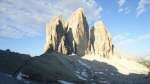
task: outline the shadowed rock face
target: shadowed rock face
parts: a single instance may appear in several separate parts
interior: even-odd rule
[[[47,24],[46,29],[46,37],[45,52],[47,53],[53,51],[59,52],[65,54],[70,54],[74,53],[80,55],[78,56],[83,56],[86,54],[90,54],[88,53],[94,54],[98,54],[103,56],[107,56],[112,55],[113,49],[113,47],[110,34],[106,31],[106,28],[103,22],[101,21],[95,23],[94,27],[90,30],[90,35],[89,32],[89,28],[88,24],[86,20],[86,16],[84,15],[83,10],[84,9],[80,8],[76,10],[66,22],[63,21],[65,20],[61,17],[63,16],[54,17],[51,21],[51,22]]]
[[[98,54],[102,56],[109,56],[113,54],[113,46],[111,37],[110,33],[107,32],[105,24],[101,21],[97,21],[99,22],[96,22],[94,26],[90,31],[90,39],[89,48],[89,52],[93,54]]]

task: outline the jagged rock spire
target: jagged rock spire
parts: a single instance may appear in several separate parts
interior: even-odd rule
[[[62,37],[63,37],[65,33],[64,25],[64,23],[65,25],[64,20],[62,16],[58,16],[53,18],[52,19],[46,26],[46,39],[45,50],[43,51],[47,52],[52,51],[56,51],[60,50],[59,47],[60,49],[60,45],[64,45],[62,44],[62,40],[65,38],[62,39]]]
[[[82,8],[80,8],[76,10],[71,16],[68,20],[66,24],[67,24],[67,35],[69,44],[72,44],[71,49],[72,47],[73,51],[72,49],[73,53],[76,53],[80,55],[84,55],[85,54],[85,50],[86,50],[88,46],[89,30],[88,24],[86,20],[86,17],[85,16]]]
[[[95,23],[94,27],[90,30],[90,35],[89,32],[89,27],[87,22],[86,17],[82,8],[80,8],[73,12],[69,19],[65,22],[62,16],[59,16],[52,18],[52,20],[47,24],[46,29],[46,37],[45,52],[56,51],[54,52],[59,52],[65,54],[70,54],[74,53],[79,55],[82,56],[83,56],[88,53],[98,54],[103,56],[107,56],[112,55],[113,51],[113,46],[111,38],[111,35],[107,32],[105,24],[104,25],[103,21],[99,21]]]
[[[89,47],[91,53],[93,54],[97,54],[105,57],[108,56],[112,55],[113,51],[113,46],[111,37],[110,33],[107,32],[105,24],[104,25],[103,21],[100,21],[96,22],[94,26],[90,31],[90,47],[89,45],[90,49]]]

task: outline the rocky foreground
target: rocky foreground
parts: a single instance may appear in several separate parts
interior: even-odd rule
[[[0,83],[3,84],[54,84],[149,84],[150,80],[150,75],[146,72],[148,72],[145,66],[136,62],[132,60],[116,59],[112,59],[110,60],[105,58],[101,58],[101,60],[91,59],[87,57],[86,56],[86,60],[85,57],[82,58],[75,54],[67,56],[60,53],[54,52],[50,54],[44,54],[40,56],[32,57],[30,57],[26,55],[8,51],[2,51],[1,49],[0,54]]]

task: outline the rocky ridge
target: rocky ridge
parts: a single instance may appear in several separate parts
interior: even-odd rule
[[[89,30],[89,26],[85,16],[82,8],[79,8],[71,15],[69,19],[65,22],[62,16],[55,17],[47,24],[46,29],[46,36],[45,53],[50,53],[48,52],[54,51],[59,52],[65,54],[70,54],[74,53],[80,56],[83,56],[87,54],[98,54],[102,56],[107,57],[113,54],[113,46],[111,38],[110,33],[107,32],[105,24],[101,21],[96,22],[93,28],[90,29],[90,32]]]

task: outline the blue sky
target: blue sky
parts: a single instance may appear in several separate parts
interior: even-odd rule
[[[112,34],[114,45],[115,43],[116,48],[123,52],[130,54],[137,55],[146,55],[150,54],[150,27],[150,0],[0,0],[0,49],[11,49],[11,50],[19,52],[33,55],[37,55],[42,54],[44,46],[45,40],[45,27],[46,23],[48,23],[53,16],[62,15],[63,15],[66,20],[69,17],[73,11],[80,7],[83,7],[86,16],[89,24],[91,27],[96,21],[101,20],[103,20],[105,24],[106,24],[108,28],[106,29]]]

